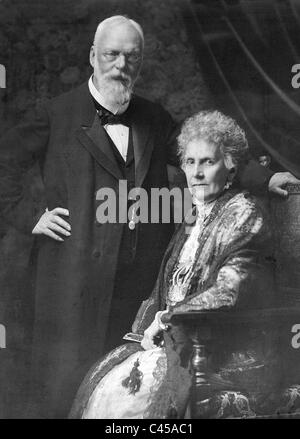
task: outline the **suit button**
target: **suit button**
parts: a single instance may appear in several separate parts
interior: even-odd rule
[[[94,256],[92,257],[99,258],[101,254],[101,252],[97,250],[96,250],[94,250],[92,254]]]

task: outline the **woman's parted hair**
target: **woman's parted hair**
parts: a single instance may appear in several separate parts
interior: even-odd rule
[[[219,147],[225,158],[231,157],[233,164],[236,168],[240,168],[247,161],[249,154],[249,149],[248,144],[244,130],[230,117],[225,115],[220,112],[215,110],[216,111],[202,111],[187,119],[182,126],[181,132],[177,139],[178,141],[178,153],[182,166],[184,163],[185,151],[188,143],[202,139]]]

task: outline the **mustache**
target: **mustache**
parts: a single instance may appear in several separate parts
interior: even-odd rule
[[[128,75],[121,73],[117,75],[107,75],[107,78],[106,76],[105,80],[110,82],[114,82],[114,81],[122,83],[123,85],[127,87],[131,87],[133,82],[131,77]]]

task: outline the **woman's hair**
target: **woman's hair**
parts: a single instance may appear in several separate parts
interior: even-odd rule
[[[231,158],[234,167],[238,168],[246,162],[248,158],[248,144],[244,130],[231,118],[218,111],[201,111],[185,121],[182,127],[181,132],[177,139],[178,141],[178,154],[182,165],[184,164],[184,160],[186,148],[190,142],[200,140],[200,139],[218,146],[223,154],[225,159]]]

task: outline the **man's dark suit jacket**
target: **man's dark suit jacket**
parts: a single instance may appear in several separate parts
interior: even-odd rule
[[[22,124],[8,132],[0,141],[0,207],[6,220],[23,232],[30,234],[42,213],[35,205],[23,200],[22,176],[36,161],[40,163],[45,192],[45,208],[65,207],[70,213],[68,220],[72,227],[72,234],[61,243],[44,236],[38,238],[39,246],[37,265],[33,344],[31,393],[38,396],[32,406],[31,416],[54,417],[66,417],[79,384],[89,367],[102,355],[114,286],[123,229],[127,224],[99,224],[96,219],[97,202],[95,193],[101,188],[112,188],[118,195],[118,184],[122,177],[106,133],[100,123],[86,82],[77,89],[50,100],[41,107],[32,121]],[[167,164],[176,165],[176,126],[167,112],[158,105],[134,95],[130,105],[135,166],[135,186],[147,189],[168,187]],[[137,246],[133,281],[128,295],[134,294],[138,303],[148,297],[154,285],[164,251],[172,234],[172,224],[137,224]],[[260,187],[269,176],[260,166],[251,164],[250,171],[245,173],[245,179],[252,180]],[[120,308],[120,319],[126,318]],[[127,322],[129,331],[132,322]]]

